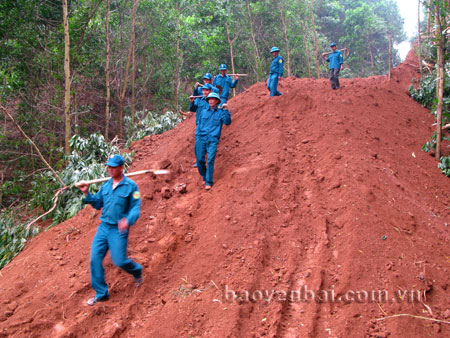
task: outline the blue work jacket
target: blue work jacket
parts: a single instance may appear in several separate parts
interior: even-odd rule
[[[194,112],[196,112],[200,108],[204,106],[209,107],[209,103],[207,102],[205,97],[200,97],[202,98],[197,98],[192,102],[190,102],[189,111]]]
[[[112,178],[103,184],[99,192],[94,195],[89,193],[83,201],[91,205],[98,210],[102,209],[102,213],[100,219],[103,223],[113,226],[117,225],[119,220],[126,218],[129,226],[133,225],[137,220],[139,218],[141,201],[137,185],[133,180],[124,176],[114,190],[112,186],[113,181]]]
[[[213,86],[217,86],[217,85],[222,87],[222,92],[219,96],[228,99],[229,93],[230,88],[235,88],[238,81],[238,79],[232,80],[232,78],[228,75],[223,76],[219,74],[214,77],[213,84]]]
[[[275,57],[274,57],[272,61],[269,74],[278,74],[278,77],[282,77],[283,73],[283,66],[284,62],[283,58],[279,55]]]
[[[329,69],[340,69],[342,64],[343,64],[343,59],[342,52],[338,50],[334,51],[336,52],[331,53],[328,57],[326,61],[329,62]]]
[[[210,107],[203,106],[202,109],[198,109],[196,117],[197,125],[195,135],[197,137],[211,137],[216,139],[219,141],[223,124],[227,125],[231,125],[231,119],[230,112],[226,109],[213,109]]]

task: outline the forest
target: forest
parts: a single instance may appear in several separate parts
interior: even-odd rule
[[[2,102],[13,110],[25,131],[39,144],[51,163],[56,163],[63,155],[57,150],[63,147],[69,152],[69,138],[75,134],[83,136],[100,131],[108,140],[118,135],[125,140],[123,118],[129,115],[134,122],[135,111],[147,111],[158,112],[186,110],[192,86],[206,71],[217,75],[219,63],[227,63],[230,73],[247,73],[248,77],[241,77],[237,92],[241,91],[258,81],[264,81],[271,58],[269,51],[272,46],[279,46],[286,61],[285,76],[308,77],[326,76],[327,68],[318,55],[329,50],[329,43],[334,42],[350,51],[342,77],[366,76],[386,73],[388,66],[389,34],[397,44],[405,39],[398,9],[393,0],[375,1],[325,0],[229,1],[170,0],[166,1],[142,0],[80,0],[67,2],[67,33],[64,29],[64,0],[30,0],[3,1],[0,5],[0,90]],[[3,151],[22,148],[10,136],[2,134],[1,146],[1,160],[17,168],[35,162],[35,157]],[[70,73],[66,82],[64,65],[66,51]],[[394,64],[400,61],[395,53]]]

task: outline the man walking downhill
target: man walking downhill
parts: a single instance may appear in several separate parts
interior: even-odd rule
[[[93,195],[89,194],[89,184],[84,184],[79,186],[80,190],[86,195],[84,202],[90,204],[97,210],[103,209],[100,218],[101,223],[98,228],[92,243],[90,261],[91,284],[96,293],[95,297],[88,299],[87,304],[91,306],[100,301],[105,301],[109,299],[108,287],[105,281],[104,270],[102,262],[108,250],[110,251],[111,259],[114,264],[133,276],[136,288],[143,283],[143,269],[141,265],[133,261],[127,257],[127,244],[130,227],[136,222],[140,214],[140,207],[141,203],[140,196],[136,183],[123,175],[123,170],[125,161],[123,157],[119,155],[114,155],[107,161],[108,172],[111,177],[108,181],[103,184],[100,190],[97,194]]]
[[[343,56],[341,51],[337,50],[337,46],[335,42],[334,42],[330,44],[330,46],[333,52],[326,58],[326,61],[329,62],[330,76],[330,81],[332,89],[335,90],[339,88],[340,87],[339,80],[339,74],[340,70],[343,70]],[[323,53],[322,56],[324,59],[327,53]]]
[[[282,79],[283,71],[283,66],[284,62],[283,58],[279,54],[281,50],[277,47],[272,47],[270,53],[272,54],[273,58],[271,65],[268,79],[267,83],[267,87],[270,92],[271,97],[276,96],[280,96],[283,94],[277,90],[278,82]]]
[[[202,86],[204,86],[207,84],[211,84],[212,91],[218,93],[219,93],[219,89],[215,87],[212,87],[212,75],[209,73],[205,73],[203,77],[204,84],[203,85],[198,82],[195,84],[193,92],[193,96],[201,96],[202,94]]]
[[[226,104],[228,100],[230,88],[235,88],[237,84],[239,77],[238,75],[235,75],[235,79],[233,82],[232,77],[226,74],[227,70],[227,68],[226,64],[220,64],[219,68],[220,74],[216,75],[214,78],[213,82],[213,86],[219,86],[222,88],[222,92],[220,94],[221,105]]]
[[[227,104],[222,105],[222,109],[217,108],[221,101],[219,95],[216,93],[210,93],[207,98],[209,107],[203,106],[197,110],[196,117],[197,125],[195,135],[195,152],[199,174],[201,175],[205,184],[205,189],[210,190],[213,184],[213,175],[215,158],[223,124],[227,125],[231,125],[231,118],[230,113],[227,109]],[[205,155],[207,155],[207,163],[205,160]]]

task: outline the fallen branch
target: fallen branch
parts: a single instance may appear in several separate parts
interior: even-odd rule
[[[419,319],[428,320],[437,322],[441,323],[450,324],[450,321],[441,320],[427,317],[419,316],[408,314],[397,314],[395,315],[389,316],[376,319],[378,321],[388,319],[388,318],[403,317],[403,316],[416,318]]]
[[[55,171],[49,164],[45,159],[39,149],[36,145],[31,139],[22,129],[18,123],[17,123],[13,117],[6,109],[6,108],[1,105],[0,104],[0,108],[6,116],[8,116],[22,135],[31,143],[33,147],[37,152],[40,158],[53,174],[62,185],[63,186],[65,186],[65,184]]]
[[[37,218],[28,224],[27,223],[26,229],[30,228],[29,227],[40,219],[49,214],[54,210],[57,204],[58,199],[60,194],[65,190],[69,188],[71,186],[66,186],[58,190],[57,191],[54,196],[54,202],[52,207],[48,211]]]

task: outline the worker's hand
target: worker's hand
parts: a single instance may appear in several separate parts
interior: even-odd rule
[[[189,97],[190,102],[194,102],[195,98],[192,96]]]
[[[223,109],[227,109],[228,105],[229,104],[225,103],[220,107]]]
[[[236,74],[235,79],[238,80],[239,78],[238,74],[237,76]]]
[[[198,82],[196,82],[195,86],[195,90],[196,89],[200,86],[202,85]]]
[[[82,192],[84,195],[88,195],[89,191],[89,185],[84,183],[83,183],[79,185],[78,186],[78,187]]]
[[[278,77],[278,80],[281,81],[282,79],[282,77]]]
[[[128,222],[126,218],[122,218],[124,219],[119,220],[118,225],[118,229],[120,233],[123,233],[127,231],[129,227]]]
[[[342,71],[344,68],[342,64],[340,70]]]

